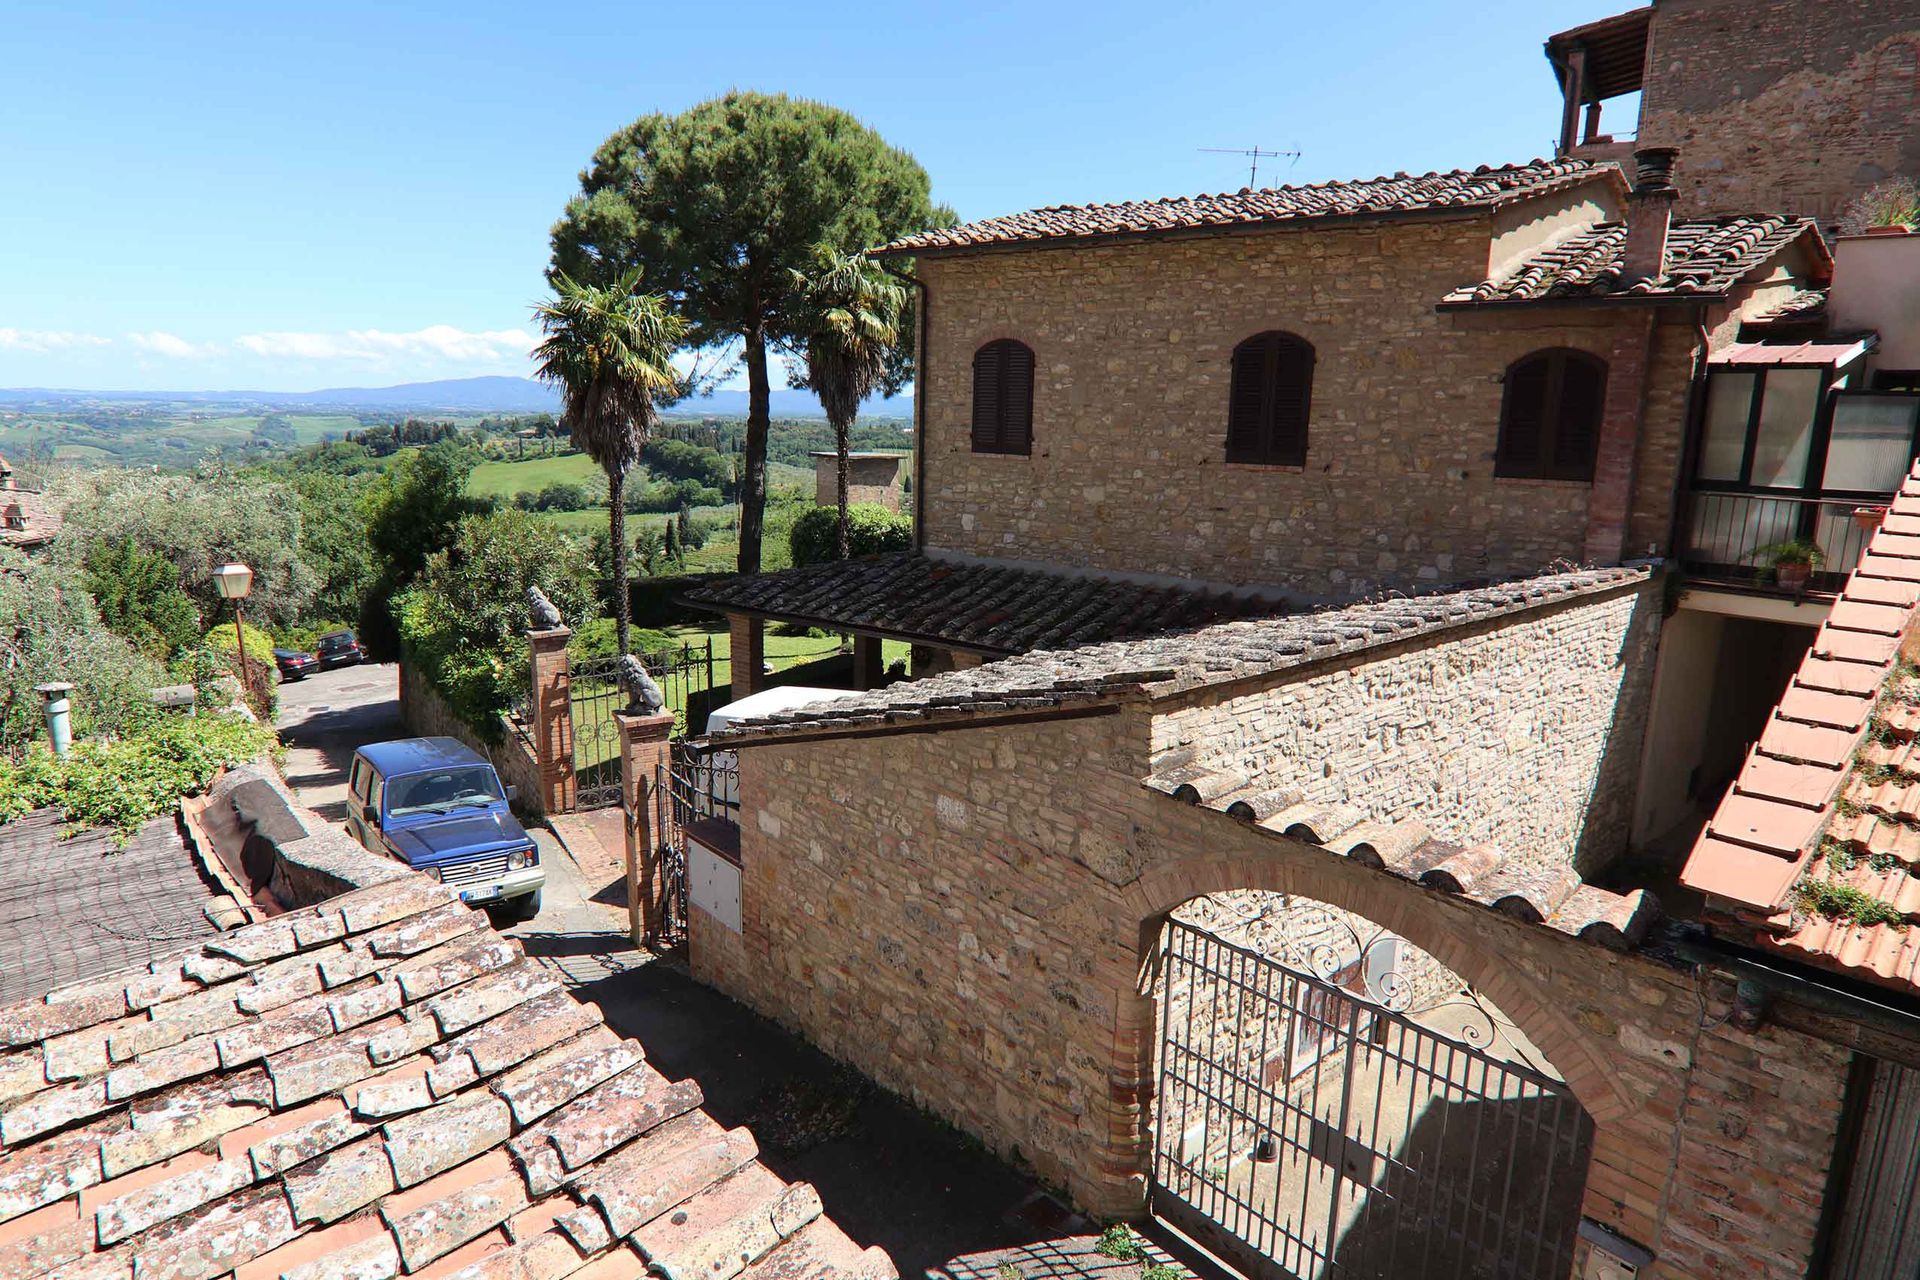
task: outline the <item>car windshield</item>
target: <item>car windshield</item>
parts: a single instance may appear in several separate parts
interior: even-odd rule
[[[455,767],[399,777],[388,783],[386,805],[389,816],[398,817],[427,812],[442,813],[465,807],[485,807],[504,798],[492,769],[484,765]]]
[[[353,644],[353,636],[349,633],[334,633],[322,637],[319,643],[322,648],[341,648]]]

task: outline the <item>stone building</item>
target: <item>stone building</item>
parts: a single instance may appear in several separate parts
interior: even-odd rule
[[[1622,160],[1636,146],[1677,146],[1681,212],[1693,217],[1766,208],[1811,217],[1828,227],[1836,225],[1850,200],[1890,177],[1920,178],[1920,3],[1910,0],[1659,0],[1651,5],[1555,34],[1546,47],[1564,98],[1559,155]],[[1604,103],[1638,94],[1637,135],[1607,133]]]
[[[738,830],[689,851],[695,972],[1026,1163],[1098,1214],[1153,1213],[1240,1264],[1302,1275],[1393,1274],[1399,1247],[1419,1248],[1431,1274],[1894,1277],[1907,1224],[1860,1190],[1913,1153],[1889,1136],[1920,1058],[1920,1021],[1861,996],[1831,958],[1864,950],[1901,973],[1907,896],[1891,895],[1868,943],[1834,925],[1868,890],[1803,888],[1836,815],[1906,804],[1844,793],[1849,734],[1898,744],[1913,731],[1860,713],[1914,619],[1902,567],[1918,562],[1920,383],[1920,236],[1828,240],[1767,182],[1702,204],[1712,149],[1630,148],[1573,139],[1553,162],[1146,202],[1047,208],[909,237],[876,252],[912,264],[922,289],[913,552],[702,585],[689,598],[731,618],[735,672],[757,672],[760,628],[780,620],[853,632],[863,694],[734,724],[705,744],[738,758]],[[1569,88],[1569,121],[1712,5],[1663,4],[1549,44]],[[915,680],[880,687],[879,641],[913,643]],[[1832,1225],[1845,1220],[1893,1246],[1848,1252]],[[1893,870],[1867,836],[1842,875]],[[1483,1025],[1445,1028],[1440,1008],[1464,1008]],[[1867,781],[1907,782],[1890,758]]]
[[[905,474],[902,465],[907,455],[889,452],[866,451],[849,453],[849,504],[862,503],[879,505],[893,511],[900,510]],[[816,505],[836,506],[838,499],[837,472],[838,454],[829,451],[811,453],[815,465]]]

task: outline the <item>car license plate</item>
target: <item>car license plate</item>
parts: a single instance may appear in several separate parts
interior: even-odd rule
[[[463,903],[471,903],[491,900],[500,896],[500,887],[496,885],[490,887],[465,890],[461,891],[460,898]]]

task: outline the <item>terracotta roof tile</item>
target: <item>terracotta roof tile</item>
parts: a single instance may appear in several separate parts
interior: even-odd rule
[[[1920,933],[1903,923],[1920,916],[1920,759],[1920,684],[1898,666],[1899,643],[1915,621],[1914,565],[1920,553],[1920,465],[1916,467],[1873,536],[1758,745],[1688,860],[1681,882],[1704,893],[1717,921],[1810,962],[1903,987],[1919,984]],[[1782,806],[1755,809],[1756,795],[1801,804],[1820,796],[1796,824]],[[1900,923],[1859,923],[1856,908],[1864,902],[1901,918]]]
[[[1336,218],[1370,218],[1491,209],[1600,178],[1625,191],[1616,166],[1562,159],[1416,175],[1401,173],[1372,178],[1194,196],[1091,205],[1053,206],[905,236],[875,250],[875,254],[915,256],[958,251],[1184,233],[1213,233]]]
[[[1292,668],[1434,632],[1524,612],[1587,594],[1634,587],[1647,581],[1647,566],[1629,566],[1548,574],[1510,583],[1353,605],[1321,612],[1226,622],[1056,650],[1038,650],[990,662],[975,668],[897,684],[824,703],[737,722],[708,739],[731,746],[811,732],[887,733],[937,723],[966,724],[981,716],[1067,712],[1100,700],[1168,696],[1207,685],[1280,676]]]
[[[868,1261],[832,1224],[816,1221],[818,1198],[766,1171],[745,1131],[725,1132],[701,1111],[693,1082],[665,1080],[540,968],[437,885],[410,876],[195,944],[187,951],[0,1010],[10,1050],[0,1069],[0,1275],[33,1275],[58,1266],[75,1276],[332,1280],[473,1274],[505,1276],[620,1273],[640,1258],[624,1239],[669,1211],[702,1229],[673,1237],[682,1258],[749,1268],[796,1239],[836,1260],[820,1277],[854,1273]],[[617,1230],[594,1207],[619,1208]],[[558,1188],[577,1183],[592,1202]]]
[[[1669,230],[1667,270],[1655,277],[1628,277],[1624,267],[1626,227],[1623,222],[1601,223],[1571,235],[1532,255],[1506,276],[1453,290],[1441,301],[1444,308],[1553,302],[1571,299],[1628,300],[1719,297],[1791,243],[1804,236],[1819,244],[1813,220],[1779,215],[1739,215],[1701,221],[1675,221]]]

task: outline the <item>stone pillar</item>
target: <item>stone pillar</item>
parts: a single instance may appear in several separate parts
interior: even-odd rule
[[[854,638],[854,688],[861,690],[868,690],[880,687],[884,679],[884,666],[882,642],[879,638],[857,634]]]
[[[761,618],[729,613],[730,645],[731,696],[735,701],[766,688],[764,674],[764,622]]]
[[[1636,473],[1636,456],[1644,413],[1647,373],[1653,350],[1654,309],[1636,308],[1617,318],[1615,335],[1609,357],[1606,389],[1592,487],[1590,491],[1583,560],[1592,565],[1614,565],[1638,550],[1626,547]]]
[[[529,631],[532,727],[540,787],[539,802],[547,814],[568,813],[575,809],[576,789],[573,724],[570,695],[570,669],[566,646],[571,634],[570,628],[562,627]]]
[[[659,798],[655,792],[670,757],[670,739],[676,717],[670,712],[642,716],[620,712],[614,716],[620,735],[622,776],[625,819],[625,860],[631,936],[636,946],[644,943],[664,922],[664,881],[659,853],[660,841],[669,834],[658,829]]]

